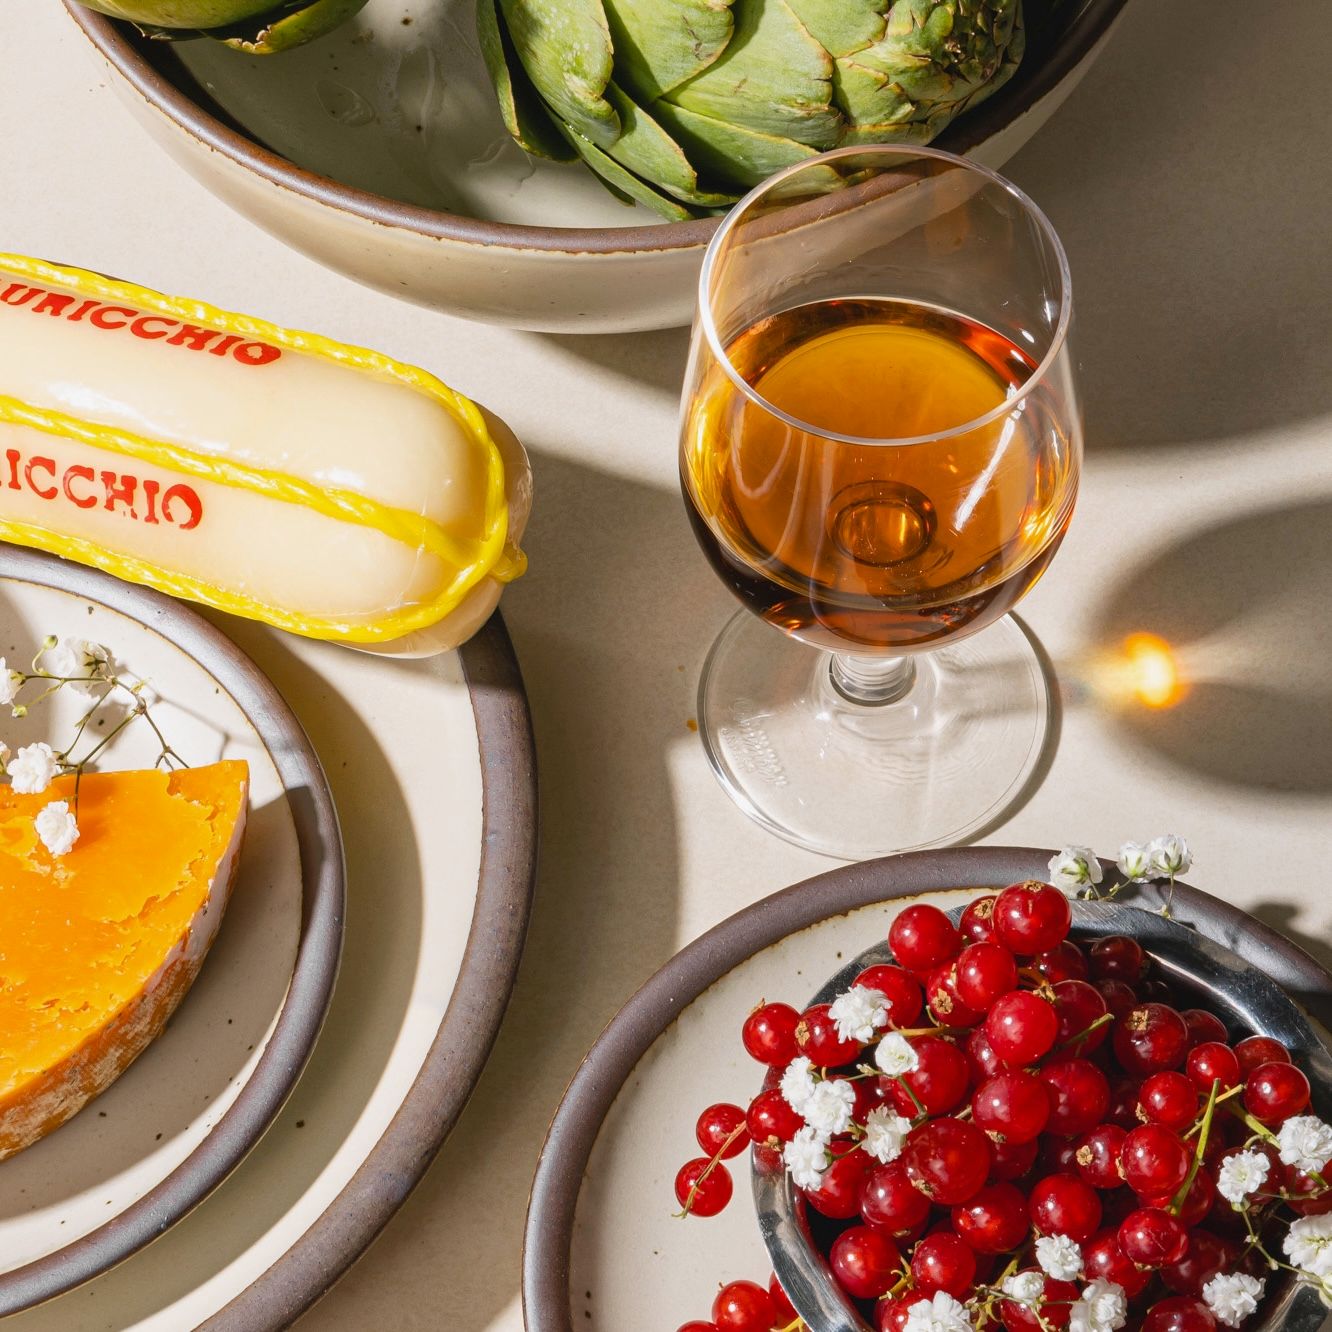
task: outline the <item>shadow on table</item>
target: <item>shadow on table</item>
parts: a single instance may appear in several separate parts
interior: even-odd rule
[[[603,1027],[634,990],[676,950],[679,882],[677,830],[666,755],[674,742],[689,742],[698,669],[729,603],[694,547],[678,494],[605,474],[537,451],[533,459],[538,501],[524,545],[531,555],[531,572],[505,592],[504,612],[524,673],[535,722],[541,790],[541,861],[533,918],[517,988],[492,1058],[464,1117],[394,1227],[416,1239],[383,1248],[374,1269],[352,1269],[339,1291],[343,1318],[377,1298],[368,1284],[393,1280],[388,1259],[416,1268],[428,1248],[431,1288],[452,1293],[449,1326],[485,1329],[517,1295],[520,1246],[536,1152],[569,1078]]]
[[[673,399],[680,396],[684,379],[689,343],[689,331],[686,327],[632,335],[607,334],[601,335],[546,334],[530,335],[570,356],[617,376],[648,386]]]
[[[1248,514],[1173,543],[1119,585],[1098,617],[1110,643],[1139,630],[1158,634],[1174,646],[1190,691],[1176,707],[1156,711],[1138,708],[1116,715],[1134,739],[1172,763],[1233,786],[1275,792],[1321,794],[1332,792],[1332,599],[1328,592],[1328,570],[1332,568],[1332,496]]]
[[[1292,3],[1275,4],[1260,24],[1219,23],[1209,0],[1175,0],[1170,5],[1129,5],[1101,59],[1067,106],[1007,168],[1046,210],[1069,250],[1077,308],[1074,347],[1083,369],[1089,443],[1100,449],[1126,449],[1185,442],[1202,443],[1315,418],[1332,410],[1332,378],[1326,372],[1326,348],[1332,344],[1332,249],[1325,241],[1332,185],[1321,151],[1296,129],[1325,122],[1328,104],[1325,73],[1332,60],[1332,25],[1306,22],[1313,10]],[[1258,88],[1278,80],[1280,109],[1269,116],[1239,87]],[[1189,50],[1186,72],[1171,52]],[[1089,152],[1087,137],[1092,126],[1103,126]]]

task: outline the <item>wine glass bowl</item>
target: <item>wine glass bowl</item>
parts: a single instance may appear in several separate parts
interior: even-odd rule
[[[803,845],[855,857],[955,840],[988,819],[1032,770],[1048,703],[1027,642],[1012,626],[977,657],[957,645],[1005,616],[1047,568],[1071,519],[1081,457],[1081,430],[1067,341],[1071,307],[1067,265],[1055,233],[1029,199],[999,176],[928,148],[845,149],[783,172],[740,203],[719,229],[705,260],[682,416],[681,482],[696,537],[715,570],[749,612],[728,630],[705,671],[700,722],[717,774],[750,814]],[[892,786],[927,781],[936,797],[957,771],[982,758],[991,769],[991,790],[902,805]],[[849,792],[871,813],[885,798],[902,808],[897,828],[835,826]],[[784,778],[774,802],[770,780],[750,771],[756,720]],[[1010,679],[1009,697],[996,700],[952,677],[988,669]],[[761,623],[780,629],[792,643],[754,632]]]

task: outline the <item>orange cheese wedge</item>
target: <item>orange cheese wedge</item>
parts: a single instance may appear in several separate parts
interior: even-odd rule
[[[20,795],[0,786],[0,1160],[57,1128],[113,1082],[158,1034],[195,979],[224,913],[237,865],[247,809],[248,766],[235,760],[197,769],[86,774],[79,785],[77,814],[80,836],[70,852],[55,858],[36,836],[35,815],[52,800],[74,801],[74,778],[61,777],[41,795]]]

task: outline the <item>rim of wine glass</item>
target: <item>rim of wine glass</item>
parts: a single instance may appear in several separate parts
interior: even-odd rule
[[[698,319],[712,353],[736,388],[758,407],[796,429],[831,441],[860,445],[903,447],[935,443],[970,433],[1012,414],[1042,381],[1063,350],[1071,322],[1072,306],[1071,274],[1064,246],[1044,211],[1021,188],[997,172],[967,158],[935,148],[896,144],[869,144],[840,147],[802,161],[773,174],[745,195],[726,215],[708,243],[699,277]],[[850,435],[819,427],[783,411],[751,386],[735,368],[721,342],[713,314],[710,286],[714,265],[731,232],[753,203],[789,178],[818,165],[848,157],[871,156],[937,159],[982,177],[1011,195],[1036,223],[1057,260],[1061,289],[1059,316],[1049,348],[1020,391],[986,413],[951,428],[922,435],[898,437]]]

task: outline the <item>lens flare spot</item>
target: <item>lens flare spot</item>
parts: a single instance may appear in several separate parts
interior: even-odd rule
[[[1144,706],[1155,709],[1174,707],[1187,694],[1187,685],[1181,673],[1176,653],[1165,640],[1156,635],[1144,632],[1132,634],[1124,640],[1122,651],[1126,669],[1126,681],[1134,698]]]

